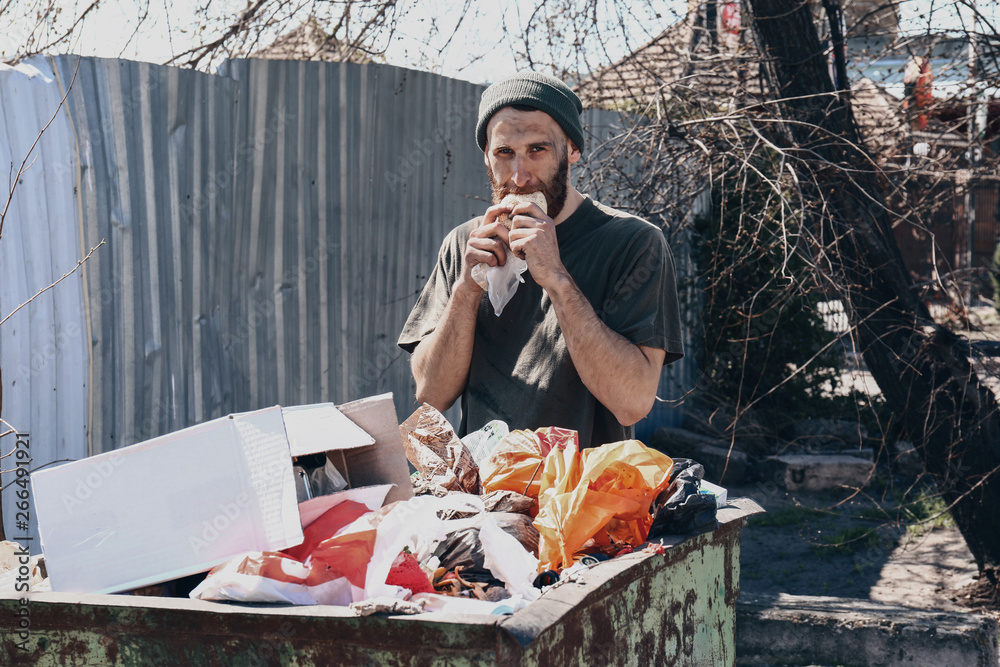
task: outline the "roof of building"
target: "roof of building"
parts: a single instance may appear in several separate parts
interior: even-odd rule
[[[624,108],[659,103],[669,105],[674,98],[701,106],[713,113],[740,103],[743,97],[759,95],[760,90],[759,69],[745,45],[737,38],[727,45],[718,43],[714,33],[688,18],[669,27],[655,38],[620,60],[584,78],[575,89],[586,106]]]
[[[349,61],[359,63],[371,62],[371,58],[366,52],[350,48],[326,32],[318,19],[311,15],[298,27],[278,37],[269,45],[250,54],[252,58],[279,60],[298,60],[332,62]]]

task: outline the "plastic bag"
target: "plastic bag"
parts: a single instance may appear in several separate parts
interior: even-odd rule
[[[557,570],[570,564],[578,550],[592,538],[598,546],[607,546],[613,541],[637,545],[645,540],[652,522],[650,507],[653,501],[669,484],[672,460],[664,454],[648,448],[637,441],[632,440],[609,444],[583,452],[580,457],[579,480],[574,457],[568,455],[549,457],[546,461],[545,485],[540,496],[540,509],[534,523],[540,534],[539,557],[541,568]]]
[[[513,491],[505,490],[498,490],[487,493],[483,498],[484,505],[487,512],[516,513],[527,515],[531,514],[532,510],[536,508],[537,504],[536,500],[524,495]]]
[[[283,553],[301,562],[305,562],[321,543],[335,536],[358,519],[371,511],[367,506],[358,502],[347,500],[336,505],[326,511],[302,530],[304,538],[301,544],[283,550]]]
[[[352,601],[353,589],[349,581],[337,571],[323,566],[308,566],[284,554],[276,552],[252,552],[232,559],[212,569],[204,580],[190,592],[189,596],[195,599],[225,601],[312,605],[316,604],[347,605]]]
[[[458,438],[447,419],[436,408],[424,403],[399,427],[404,444],[406,457],[414,466],[424,482],[450,490],[476,494],[480,493],[480,482],[479,469],[467,447]]]
[[[485,556],[480,538],[480,528],[468,528],[463,530],[453,532],[446,536],[437,546],[433,556],[439,560],[439,567],[451,572],[460,567],[462,579],[472,582],[494,584],[503,584],[485,565]]]
[[[480,469],[484,490],[488,492],[499,490],[510,490],[537,499],[540,491],[543,465],[546,457],[552,449],[578,448],[578,439],[576,431],[553,427],[533,431],[520,430],[512,432],[500,441]]]
[[[345,489],[349,486],[347,482],[338,470],[328,458],[323,465],[310,472],[310,482],[313,497],[328,495]]]
[[[292,558],[276,552],[252,552],[242,556],[234,558],[212,569],[207,576],[189,595],[192,599],[246,602],[272,602],[302,605],[317,604],[306,584],[310,571],[308,567]]]
[[[304,529],[304,542],[283,552],[255,552],[234,558],[211,570],[205,580],[189,594],[196,599],[254,602],[275,602],[297,604],[326,604],[347,605],[354,599],[355,591],[364,585],[368,564],[374,549],[376,532],[361,521],[374,514],[363,504],[351,501],[344,501],[328,510]],[[349,530],[360,523],[360,528]]]
[[[485,551],[480,535],[481,527],[488,521],[518,542],[519,548],[515,549],[513,543],[505,542],[512,552],[523,551],[532,555],[537,553],[539,536],[530,518],[522,514],[495,512],[484,514],[480,526],[452,532],[437,545],[433,555],[439,559],[439,566],[451,571],[458,567],[462,567],[462,577],[471,581],[487,581],[496,576],[485,563]]]
[[[461,440],[469,449],[477,466],[481,466],[499,442],[509,434],[509,428],[505,422],[494,419],[477,431],[468,434]]]
[[[533,587],[532,583],[536,575],[538,560],[534,555],[537,549],[538,533],[527,516],[520,514],[498,513],[485,513],[478,526],[450,533],[438,546],[434,554],[442,567],[451,573],[460,568],[461,579],[469,582],[503,586],[509,596],[519,596],[529,601],[537,598],[539,591]],[[488,596],[493,589],[489,588],[485,591]]]
[[[704,470],[703,466],[689,459],[676,459],[674,469],[669,487],[660,496],[654,509],[654,519],[649,532],[649,538],[672,534],[687,535],[700,533],[715,529],[718,525],[716,496],[700,489],[703,482]]]
[[[539,563],[538,559],[524,548],[520,541],[511,535],[500,526],[495,514],[488,514],[484,516],[479,536],[484,554],[484,564],[496,577],[505,582],[507,590],[512,596],[519,595],[530,601],[537,599],[542,592],[533,586]]]
[[[499,490],[508,490],[532,497],[537,499],[539,490],[539,476],[544,457],[538,437],[532,431],[518,430],[512,432],[500,441],[486,461],[481,466],[480,471],[484,490],[488,492]]]
[[[506,256],[506,263],[502,266],[491,266],[485,263],[477,264],[472,270],[472,277],[483,289],[487,290],[490,302],[493,306],[496,316],[500,316],[505,307],[513,297],[516,292],[518,284],[525,282],[521,276],[528,269],[526,261],[516,256],[505,244]]]
[[[470,494],[454,493],[441,498],[433,496],[418,496],[404,502],[396,503],[378,522],[372,556],[367,566],[364,590],[355,600],[378,596],[401,597],[408,595],[408,590],[384,584],[393,560],[407,546],[419,562],[425,562],[432,553],[437,543],[454,530],[460,530],[478,525],[484,510],[481,499]],[[449,510],[477,513],[472,518],[447,521],[440,519],[437,512]]]

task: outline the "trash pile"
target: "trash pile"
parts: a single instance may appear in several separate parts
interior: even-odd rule
[[[442,414],[426,403],[399,427],[407,459],[416,471],[411,476],[414,498],[377,507],[352,500],[341,501],[304,526],[304,542],[281,551],[246,553],[212,569],[190,597],[208,600],[348,605],[359,615],[379,612],[410,613],[436,611],[495,614],[512,613],[538,598],[544,590],[580,569],[638,548],[652,537],[702,532],[716,527],[717,493],[700,488],[704,468],[690,460],[675,460],[632,439],[581,451],[576,432],[555,427],[510,432],[503,422],[492,422],[461,440]]]
[[[581,451],[576,431],[555,427],[513,431],[497,420],[460,440],[442,413],[425,404],[400,425],[389,393],[347,403],[268,408],[221,418],[97,456],[40,471],[31,480],[45,567],[30,589],[60,592],[187,595],[197,599],[254,603],[349,606],[354,612],[507,614],[529,605],[552,586],[575,579],[580,570],[638,549],[662,550],[658,537],[699,533],[716,528],[716,508],[725,505],[725,490],[703,482],[704,468],[688,459],[673,459],[632,439]]]

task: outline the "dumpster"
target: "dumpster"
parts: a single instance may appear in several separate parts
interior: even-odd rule
[[[232,604],[177,598],[61,593],[1,594],[0,616],[6,629],[0,662],[5,665],[341,665],[734,665],[735,602],[739,594],[740,533],[750,515],[762,510],[752,499],[735,498],[718,511],[719,527],[711,532],[688,538],[671,536],[652,542],[663,546],[662,553],[639,551],[597,564],[573,580],[554,587],[537,600],[514,614],[501,616],[430,614],[356,617],[348,607]]]

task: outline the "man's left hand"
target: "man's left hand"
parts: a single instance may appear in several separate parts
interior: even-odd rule
[[[509,235],[509,247],[514,254],[527,261],[528,269],[536,283],[544,289],[569,276],[561,260],[558,246],[555,223],[534,203],[524,202],[514,207],[509,215],[512,225]]]

